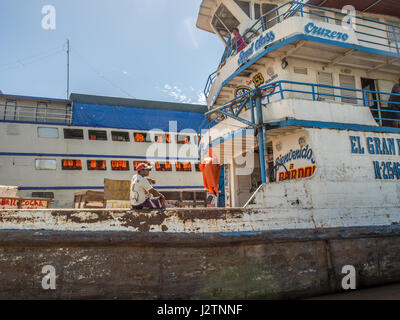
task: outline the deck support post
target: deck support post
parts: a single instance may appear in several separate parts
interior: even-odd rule
[[[259,151],[260,163],[261,177],[261,181],[263,184],[266,183],[266,170],[265,161],[264,148],[264,144],[266,137],[266,131],[263,122],[262,110],[261,101],[262,95],[261,90],[257,88],[255,95],[256,108],[257,116],[257,131],[258,139]]]

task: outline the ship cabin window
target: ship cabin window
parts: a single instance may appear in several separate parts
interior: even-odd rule
[[[229,39],[231,38],[231,33],[233,29],[233,28],[238,27],[239,23],[239,22],[227,8],[222,4],[221,4],[216,11],[214,15],[211,23],[217,32],[222,36]]]
[[[306,68],[296,67],[295,65],[294,69],[294,73],[304,75],[308,75],[308,69]]]
[[[35,169],[38,170],[56,170],[57,168],[56,160],[54,159],[35,159]]]
[[[335,12],[334,15],[334,17],[329,17],[327,22],[332,22],[330,21],[334,20],[335,24],[341,26],[345,24],[349,24],[350,25],[352,23],[352,19],[351,16],[348,16],[347,13]],[[356,22],[356,20],[353,21],[355,24]]]
[[[32,192],[31,196],[34,198],[45,198],[54,199],[54,192]]]
[[[343,103],[346,103],[357,104],[357,93],[355,90],[351,90],[341,89],[341,94],[342,98],[341,99]],[[356,89],[356,81],[354,76],[352,76],[340,74],[339,76],[340,86],[343,88]],[[347,97],[349,98],[344,98]]]
[[[324,86],[319,86],[318,89],[318,94],[319,92],[318,98],[317,96],[318,101],[333,100],[335,100],[334,95],[334,89],[332,88],[333,84],[333,77],[332,73],[321,72],[317,72],[317,83]]]
[[[186,144],[190,142],[190,136],[184,135],[178,135],[177,138],[177,144]]]
[[[111,132],[112,136],[112,141],[130,142],[129,133],[127,132],[121,132],[113,131]]]
[[[255,19],[259,19],[261,16],[265,15],[264,19],[266,27],[266,29],[268,29],[275,25],[277,23],[277,19],[276,18],[278,14],[278,11],[276,10],[272,12],[271,11],[278,7],[276,6],[278,5],[270,4],[265,4],[259,5],[261,4],[256,4],[254,5],[255,13]]]
[[[78,139],[82,140],[84,138],[83,134],[83,130],[81,129],[64,129],[64,139]]]
[[[344,20],[345,16],[346,18],[346,14],[338,12],[335,12],[334,17],[333,19],[335,20],[335,24],[338,25],[342,25],[342,22],[347,20]]]
[[[133,162],[134,166],[134,170],[136,171],[137,170],[137,166],[142,163],[145,163],[146,165],[150,165],[150,163],[146,161],[135,161]]]
[[[248,17],[250,17],[250,2],[246,1],[238,0],[234,0],[239,7],[245,12]]]
[[[89,140],[94,140],[107,141],[107,133],[106,131],[98,130],[89,130],[88,132],[89,136]]]
[[[47,113],[48,105],[46,102],[39,102],[37,103],[36,114],[36,121],[43,122],[45,122],[47,117]]]
[[[63,159],[62,162],[62,170],[82,170],[82,164],[81,160],[75,160],[67,159]]]
[[[3,106],[2,111],[3,111],[1,115],[3,120],[16,120],[17,108],[17,101],[11,100],[7,100]]]
[[[41,138],[52,138],[56,139],[60,137],[59,136],[58,128],[40,127],[37,128],[38,137]]]
[[[155,165],[156,171],[172,171],[172,167],[170,162],[160,163],[161,162],[156,162]]]
[[[87,164],[88,170],[107,170],[106,165],[106,161],[104,160],[87,160]]]
[[[201,171],[200,168],[200,163],[196,163],[195,166],[195,170],[196,172],[200,172]]]
[[[129,171],[129,162],[127,161],[111,161],[111,167],[113,171]]]
[[[259,19],[261,16],[261,5],[259,4],[254,4],[254,11],[255,15],[254,19]]]
[[[400,27],[399,23],[392,21],[386,21],[386,23],[391,24],[391,25],[386,25],[388,42],[390,49],[396,49],[396,42],[395,35],[394,31],[397,32],[396,33],[397,38],[399,38]],[[393,31],[393,27],[392,25],[396,26],[395,27],[395,31],[394,29]],[[400,39],[398,39],[396,40],[399,41],[400,41]]]
[[[134,142],[152,142],[152,139],[151,134],[149,134],[145,132],[134,132],[133,136],[134,138]]]
[[[310,18],[314,20],[322,21],[326,21],[326,18],[323,11],[317,10],[311,10],[310,8],[309,12]]]
[[[134,138],[134,142],[145,142],[149,141],[147,139],[147,134],[143,132],[134,132],[133,136]]]
[[[189,162],[186,163],[176,162],[175,167],[176,167],[176,171],[189,171],[193,170],[191,168],[191,163]]]
[[[155,142],[160,143],[169,143],[171,142],[171,138],[170,134],[156,134],[155,137]]]

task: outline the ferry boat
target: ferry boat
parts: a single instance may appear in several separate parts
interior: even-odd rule
[[[392,89],[398,81],[400,69],[400,9],[398,1],[352,0],[355,14],[342,11],[341,0],[282,1],[202,0],[196,26],[217,35],[225,47],[223,57],[206,84],[208,129],[203,133],[199,145],[201,160],[212,157],[215,165],[223,166],[225,208],[174,208],[156,211],[98,210],[3,210],[0,214],[1,298],[33,298],[228,299],[269,299],[298,298],[400,281],[400,169],[400,136],[397,95]],[[54,289],[42,289],[43,267],[53,266]]]
[[[0,98],[0,165],[1,185],[18,186],[18,195],[22,197],[45,198],[52,199],[51,208],[73,208],[74,193],[83,190],[104,190],[104,179],[123,180],[130,180],[135,173],[134,169],[138,163],[146,161],[153,165],[152,177],[156,180],[158,189],[165,191],[200,190],[204,189],[198,165],[198,156],[197,149],[191,150],[186,146],[196,146],[199,129],[204,119],[205,106],[142,100],[72,94],[69,100],[8,95],[2,94]],[[156,140],[159,144],[150,148]]]

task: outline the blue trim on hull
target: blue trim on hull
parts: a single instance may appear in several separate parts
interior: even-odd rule
[[[277,122],[271,122],[265,125],[272,127],[282,127],[295,126],[308,127],[330,129],[344,130],[361,131],[366,132],[389,133],[396,133],[400,134],[400,128],[388,127],[371,126],[354,124],[350,124],[329,122],[313,121],[302,120],[298,120],[292,119],[294,120],[288,120]]]
[[[20,153],[4,152],[0,152],[0,156],[27,156],[50,157],[69,157],[92,158],[111,158],[134,159],[157,160],[184,160],[188,161],[192,160],[195,161],[199,161],[199,158],[188,158],[166,157],[157,157],[135,156],[113,155],[104,155],[82,154],[64,154],[42,153]]]
[[[33,190],[85,190],[90,189],[103,190],[105,186],[75,186],[77,187],[71,186],[56,186],[52,187],[18,187],[18,190],[24,191]],[[163,190],[172,189],[204,189],[204,186],[157,186],[156,189],[165,189]]]

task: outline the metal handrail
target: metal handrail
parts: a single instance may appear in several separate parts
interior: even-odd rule
[[[42,106],[39,109],[38,106],[14,105],[0,104],[0,121],[18,121],[23,122],[46,123],[51,122],[63,124],[72,124],[72,107],[63,107],[63,108],[48,106]]]
[[[206,97],[207,97],[211,88],[213,82],[216,77],[217,70],[215,71],[211,74],[210,74],[208,78],[204,89],[204,93]]]
[[[305,8],[311,8],[320,10],[345,16],[345,14],[340,11],[320,7],[296,1],[290,1],[276,8],[271,10],[263,15],[252,25],[248,29],[239,39],[243,41],[247,44],[249,44],[248,38],[252,38],[254,34],[255,34],[261,30],[264,31],[268,29],[266,27],[270,22],[279,23],[293,16],[294,14],[299,13],[302,18],[304,15],[315,16],[326,18],[326,22],[330,24],[330,21],[342,21],[340,19],[323,15],[309,11],[305,11]],[[365,42],[387,47],[390,49],[395,48],[400,55],[400,27],[396,25],[364,17],[348,15],[353,18],[374,23],[381,26],[385,26],[390,28],[383,29],[355,22],[354,25],[379,31],[385,32],[387,34],[393,34],[394,46],[389,44],[390,36],[382,37],[372,33],[367,33],[356,30],[356,33],[366,35],[372,37],[388,40],[388,44],[387,45],[377,42],[369,42],[363,39],[359,39],[359,41]],[[224,53],[221,63],[223,62],[231,56],[236,55],[239,51],[237,47],[233,49],[230,42],[229,42]],[[266,17],[289,5],[291,6],[284,12],[266,21]],[[226,52],[230,52],[230,55],[226,55]]]
[[[321,101],[321,98],[326,97],[330,97],[334,99],[330,102],[335,102],[335,98],[342,99],[346,99],[340,103],[349,103],[348,101],[354,101],[354,103],[350,103],[362,107],[367,107],[372,111],[382,112],[386,114],[383,118],[381,115],[374,116],[374,120],[379,120],[400,122],[400,102],[393,101],[390,101],[390,97],[398,97],[398,100],[400,101],[400,94],[386,92],[335,86],[284,80],[280,80],[266,85],[261,86],[238,97],[228,101],[218,108],[209,111],[205,114],[208,118],[212,114],[220,111],[224,112],[229,109],[230,110],[241,103],[246,98],[250,98],[255,97],[258,91],[264,92],[269,89],[278,88],[272,93],[262,93],[262,98],[267,98],[267,103],[262,104],[265,108],[271,101],[271,97],[278,95],[279,99],[277,100],[283,100],[287,98],[286,93],[293,93],[308,94],[311,98],[312,101]],[[385,103],[398,106],[398,110],[393,110],[386,107],[380,108],[379,104],[383,103]],[[304,86],[310,89],[299,90],[297,89],[287,88],[286,85],[295,85]],[[351,92],[357,93],[354,95],[335,94],[336,90]],[[319,88],[332,89],[333,93],[328,93],[320,92]],[[398,117],[392,118],[386,116],[389,114],[395,116],[397,113]],[[389,96],[388,99],[383,99],[382,96]],[[368,98],[368,94],[372,94],[372,98]],[[362,100],[362,105],[358,104]],[[377,98],[373,98],[374,94]],[[297,97],[289,97],[293,99]],[[374,105],[370,105],[371,101]]]

